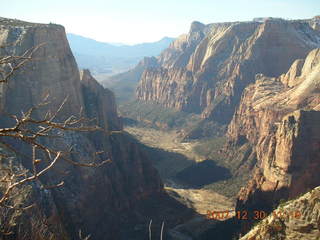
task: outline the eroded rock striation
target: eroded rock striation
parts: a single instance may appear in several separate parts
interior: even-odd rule
[[[72,146],[75,152],[70,155],[71,160],[81,162],[100,162],[110,157],[112,162],[97,168],[88,168],[71,165],[62,161],[48,174],[41,181],[49,185],[63,180],[65,184],[62,188],[52,188],[46,196],[50,199],[51,205],[66,235],[66,239],[77,239],[79,230],[82,230],[83,235],[90,234],[92,239],[129,239],[125,231],[133,231],[135,218],[143,218],[144,214],[134,209],[137,202],[156,195],[162,194],[162,183],[156,171],[151,165],[147,157],[141,150],[135,140],[122,132],[122,125],[117,113],[115,101],[112,91],[101,87],[86,69],[80,73],[66,39],[64,27],[53,24],[37,24],[1,18],[0,23],[0,45],[8,45],[1,51],[1,55],[10,54],[19,56],[29,49],[39,45],[39,49],[34,54],[33,59],[21,69],[15,73],[8,83],[1,86],[0,102],[1,122],[2,126],[10,126],[11,122],[7,119],[3,113],[18,114],[42,102],[44,97],[49,93],[50,105],[50,110],[55,111],[66,98],[66,102],[57,119],[63,120],[73,115],[78,117],[81,110],[86,118],[95,119],[94,123],[101,127],[103,131],[85,133],[71,132],[56,132],[62,137],[46,142],[54,148],[67,149]],[[48,108],[40,109],[35,112],[34,118],[41,118]],[[44,214],[43,220],[52,219],[53,214]],[[93,157],[94,153],[103,151],[95,160]],[[22,159],[22,164],[29,168],[27,161]],[[16,145],[19,150],[26,151],[22,146]],[[59,235],[55,239],[64,239]]]
[[[165,106],[189,112],[201,113],[203,118],[211,119],[221,123],[229,123],[240,100],[243,90],[251,83],[255,82],[255,75],[261,73],[269,77],[276,77],[287,71],[295,60],[303,58],[313,49],[320,46],[320,34],[316,26],[316,21],[300,20],[288,21],[281,19],[268,18],[261,21],[220,23],[205,25],[198,22],[193,22],[189,33],[181,36],[175,41],[158,57],[159,67],[147,70],[143,74],[136,92],[137,97],[141,100],[157,102]]]
[[[320,155],[320,113],[319,109],[320,97],[320,48],[311,51],[305,59],[296,60],[287,73],[277,78],[266,77],[260,74],[256,76],[256,82],[245,89],[239,106],[228,128],[228,136],[231,143],[238,144],[248,142],[252,145],[257,157],[258,163],[255,172],[246,187],[240,191],[236,209],[244,210],[263,209],[269,211],[281,199],[292,198],[319,185],[320,181],[319,175],[320,167],[319,163]]]

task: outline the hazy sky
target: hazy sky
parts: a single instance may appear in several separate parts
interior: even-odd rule
[[[1,5],[0,10],[0,16],[20,19],[28,21],[46,23],[52,22],[64,25],[67,32],[74,33],[101,41],[108,42],[135,43],[156,41],[165,36],[176,37],[181,34],[188,32],[190,23],[195,20],[205,23],[227,21],[250,20],[255,17],[263,17],[267,16],[288,18],[293,19],[310,18],[316,15],[320,15],[320,0],[88,0],[84,1],[80,0],[0,0]]]

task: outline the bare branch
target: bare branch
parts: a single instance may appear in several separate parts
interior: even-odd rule
[[[0,234],[12,234],[12,226],[10,226],[8,219],[17,217],[13,212],[21,212],[31,208],[35,205],[18,202],[15,201],[22,195],[21,193],[26,183],[37,181],[42,189],[50,189],[64,186],[64,180],[57,180],[58,183],[43,185],[39,180],[51,171],[60,160],[76,166],[85,167],[99,167],[113,160],[107,153],[107,159],[103,160],[103,150],[92,154],[90,161],[82,159],[79,155],[79,161],[74,161],[72,157],[77,156],[77,152],[73,151],[72,147],[68,149],[55,149],[52,144],[48,144],[48,139],[59,138],[63,137],[62,133],[69,131],[76,132],[82,132],[101,131],[107,134],[113,134],[113,132],[107,132],[92,123],[95,119],[88,119],[82,115],[84,110],[81,107],[79,116],[72,115],[65,118],[59,116],[68,101],[67,96],[58,107],[54,110],[49,99],[49,94],[46,93],[41,103],[19,114],[11,115],[1,112],[1,114],[13,120],[11,125],[0,128],[0,222],[4,220],[9,224],[3,227],[0,226]],[[46,43],[42,43],[26,51],[21,55],[17,56],[10,54],[0,57],[0,84],[6,84],[13,77],[15,73],[29,62],[35,59],[33,55]],[[31,154],[24,153],[15,146],[15,142],[22,143],[31,149]],[[30,169],[26,169],[16,162],[18,155]],[[54,169],[64,177],[69,172],[63,172],[58,168]],[[80,230],[79,235],[80,239],[88,240],[90,236],[83,237]],[[2,50],[6,51],[5,47],[0,46]],[[42,117],[38,113],[44,113]],[[100,161],[95,161],[97,157]],[[13,143],[9,139],[14,140]]]
[[[163,240],[163,234],[164,224],[164,220],[162,223],[160,236],[160,240]]]
[[[3,65],[8,67],[10,71],[5,71],[1,69],[1,74],[0,83],[7,83],[10,77],[18,70],[28,62],[32,60],[35,53],[38,49],[44,45],[45,45],[45,42],[25,51],[21,56],[15,56],[11,55],[4,57],[0,58],[0,66]]]
[[[149,223],[149,229],[148,227],[149,231],[149,240],[152,240],[152,232],[151,228],[152,224],[152,218]]]

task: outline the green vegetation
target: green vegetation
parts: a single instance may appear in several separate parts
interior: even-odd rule
[[[213,138],[200,141],[199,144],[194,147],[194,151],[200,155],[204,156],[204,157],[212,160],[216,160],[218,161],[223,157],[219,152],[225,144],[226,142],[226,137],[216,137],[218,138]]]
[[[240,176],[232,177],[226,180],[216,182],[205,186],[204,189],[212,190],[229,198],[231,198],[235,200],[237,195],[240,190],[245,184],[249,179],[249,176],[247,175],[242,175],[244,176]]]
[[[153,161],[163,180],[171,179],[179,184],[212,190],[227,197],[235,199],[238,192],[247,182],[251,175],[251,171],[256,163],[256,157],[252,147],[248,142],[235,146],[229,146],[227,151],[222,150],[226,145],[227,140],[224,134],[227,126],[201,119],[199,115],[182,112],[173,109],[169,109],[155,103],[147,103],[140,101],[134,101],[120,105],[120,112],[127,124],[132,126],[131,132],[138,137],[140,141],[152,146],[146,150]],[[167,132],[176,133],[176,138],[174,141],[169,137],[162,137],[159,132],[158,145],[154,139],[156,134],[149,131],[134,131],[134,129],[141,129],[147,127],[165,130],[172,130]],[[191,160],[203,161],[204,159],[211,167],[209,172],[202,165]],[[192,148],[188,152],[181,151],[184,145]],[[195,172],[199,172],[201,177],[194,179]],[[188,153],[191,151],[196,158],[194,160]],[[210,161],[214,162],[214,166],[210,165]],[[197,141],[189,141],[192,139],[197,139]]]
[[[194,142],[185,142],[177,132],[169,131],[164,132],[157,130],[152,131],[147,129],[143,126],[139,127],[134,126],[126,128],[141,141],[150,146],[144,148],[152,160],[155,166],[158,170],[163,180],[172,179],[177,183],[188,186],[199,187],[216,192],[230,198],[235,198],[241,187],[245,185],[251,175],[251,171],[256,162],[256,157],[251,145],[248,142],[238,146],[228,146],[227,154],[222,150],[226,145],[226,137],[203,138]],[[192,121],[192,116],[185,113],[177,112],[171,109],[166,109],[157,105],[144,104],[139,102],[134,102],[134,107],[130,109],[128,104],[128,115],[138,120],[143,118],[144,124],[158,127],[169,126],[176,130],[182,130],[184,133]],[[208,167],[203,168],[201,164],[194,161],[194,160],[207,162]],[[170,117],[176,124],[167,125]],[[194,178],[197,171],[201,177]],[[196,124],[200,124],[201,120],[197,118]],[[187,145],[189,150],[187,151],[182,151]],[[215,165],[210,164],[211,160]],[[140,113],[141,118],[137,117]]]
[[[196,153],[203,156],[207,159],[213,160],[219,166],[223,167],[227,169],[231,172],[232,177],[225,180],[219,181],[209,184],[204,187],[206,189],[210,189],[216,192],[231,198],[235,198],[241,187],[243,187],[249,179],[251,174],[251,170],[256,163],[256,159],[255,154],[252,150],[252,148],[249,143],[239,146],[229,147],[228,151],[231,155],[225,155],[225,153],[221,150],[226,143],[226,137],[218,137],[201,141],[194,149]]]
[[[147,103],[140,101],[136,100],[131,102],[126,103],[119,106],[120,115],[126,118],[132,119],[139,122],[140,124],[152,127],[164,129],[170,129],[174,128],[179,129],[190,127],[190,126],[199,122],[201,118],[197,115],[183,112],[172,109],[166,108],[158,104],[154,103]]]
[[[220,137],[225,135],[226,130],[227,126],[219,124],[219,123],[207,120],[203,120],[193,125],[187,130],[185,135],[185,139],[200,139],[205,138]]]

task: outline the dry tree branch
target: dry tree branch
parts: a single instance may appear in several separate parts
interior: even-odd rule
[[[58,108],[58,110],[53,114],[47,112],[44,119],[38,120],[34,119],[32,115],[36,109],[46,106],[48,104],[43,104],[30,108],[26,113],[22,112],[21,117],[14,115],[10,116],[15,120],[15,125],[12,127],[4,128],[0,129],[0,142],[10,150],[17,153],[15,148],[2,140],[4,137],[16,139],[29,145],[32,147],[32,172],[31,176],[25,177],[20,180],[13,180],[22,176],[22,174],[10,173],[5,179],[8,183],[5,190],[0,199],[0,205],[4,204],[8,199],[13,189],[24,183],[37,180],[54,166],[59,159],[63,160],[71,164],[84,167],[99,167],[110,161],[110,158],[99,163],[86,163],[76,162],[65,156],[68,154],[74,153],[72,148],[64,152],[55,150],[48,146],[41,143],[41,138],[49,138],[53,136],[51,132],[55,130],[66,131],[77,131],[84,132],[101,130],[100,127],[83,125],[83,123],[89,121],[83,117],[78,118],[71,116],[64,121],[53,121],[57,117],[57,113],[60,112],[66,102],[67,97]],[[37,166],[42,160],[36,158],[36,149],[38,149],[45,153],[49,160],[48,165],[38,173]],[[48,189],[64,185],[63,181],[58,184],[44,187]],[[95,155],[101,154],[103,152],[97,152]]]
[[[164,226],[164,222],[163,220],[161,227],[160,240],[163,240],[163,232]]]
[[[68,131],[79,132],[105,131],[91,123],[93,119],[86,119],[81,113],[79,117],[72,115],[63,120],[59,115],[68,101],[67,96],[54,112],[50,111],[39,111],[50,107],[49,94],[47,94],[41,103],[32,107],[28,111],[15,115],[8,115],[13,121],[12,126],[0,127],[0,223],[6,217],[14,217],[14,215],[9,216],[12,211],[21,212],[34,206],[34,204],[23,206],[24,203],[18,203],[15,201],[21,192],[22,186],[27,183],[37,181],[51,170],[60,161],[64,161],[70,164],[82,167],[99,167],[111,161],[111,157],[108,155],[106,160],[95,161],[95,157],[104,152],[98,152],[94,153],[93,161],[88,163],[81,160],[79,162],[71,159],[71,154],[78,154],[71,148],[66,150],[58,149],[54,149],[53,144],[46,144],[46,139],[61,138],[60,134]],[[34,60],[34,54],[45,44],[40,44],[24,52],[21,56],[17,56],[10,54],[0,57],[0,84],[6,84],[13,75],[30,61]],[[20,156],[24,162],[31,162],[29,171],[16,162],[12,164],[6,165],[5,161],[11,159],[16,159],[16,156]],[[10,140],[11,139],[20,144],[23,143],[31,149],[31,155],[21,152]],[[59,184],[47,185],[40,184],[41,188],[50,189],[63,186],[64,182],[60,180]],[[0,234],[11,234],[11,228],[4,229],[0,227]],[[42,117],[35,117],[40,112],[45,112]],[[5,48],[1,46],[2,52]],[[89,236],[82,239],[89,239]],[[1,115],[6,115],[2,111]],[[54,170],[59,172],[59,168]],[[7,215],[2,217],[2,213]],[[68,174],[64,171],[63,174]]]
[[[152,218],[149,223],[148,231],[149,233],[149,240],[152,240],[152,232],[151,228],[152,222]]]
[[[80,228],[79,233],[79,239],[82,240],[89,240],[91,236],[92,235],[85,236],[87,237],[82,236],[82,232]]]
[[[23,178],[23,179],[13,183],[10,182],[7,187],[5,192],[3,194],[1,199],[0,197],[0,205],[4,203],[8,198],[12,190],[19,185],[23,184],[30,181],[36,180],[36,179],[44,174],[55,165],[61,154],[61,152],[58,152],[58,153],[54,158],[52,162],[45,168],[38,173],[36,173],[29,177]],[[14,175],[13,173],[12,178],[16,177],[15,173]]]
[[[0,58],[0,83],[7,83],[10,77],[18,70],[28,62],[32,60],[35,53],[38,49],[44,45],[46,43],[42,43],[32,48],[27,50],[20,56],[9,55],[4,57]],[[10,71],[7,71],[2,68],[7,67],[8,67]]]

